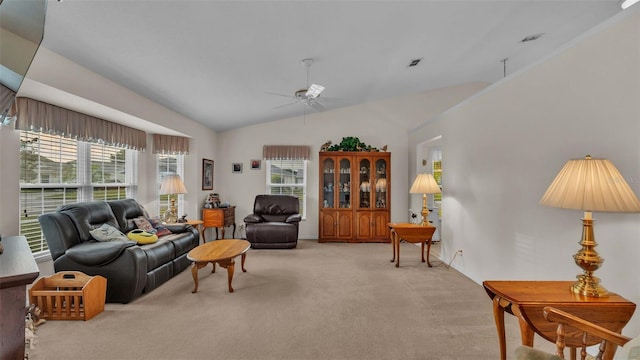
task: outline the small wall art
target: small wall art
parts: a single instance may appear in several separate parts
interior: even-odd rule
[[[243,165],[242,163],[233,163],[232,166],[232,172],[235,173],[242,173]]]
[[[260,170],[261,168],[261,160],[257,159],[254,159],[250,160],[250,165],[252,170]]]
[[[203,159],[202,170],[202,190],[213,190],[214,168],[214,161],[207,159]]]

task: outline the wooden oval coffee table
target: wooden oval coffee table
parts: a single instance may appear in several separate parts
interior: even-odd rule
[[[232,285],[235,263],[234,258],[241,255],[241,267],[243,272],[246,272],[245,266],[246,253],[250,248],[250,244],[248,241],[236,239],[229,239],[225,240],[216,240],[198,246],[190,251],[187,255],[188,260],[192,261],[192,274],[195,286],[192,293],[196,293],[198,289],[198,269],[204,267],[210,262],[213,266],[212,273],[215,273],[217,263],[222,267],[227,269],[228,281],[228,289],[230,293],[234,292]]]

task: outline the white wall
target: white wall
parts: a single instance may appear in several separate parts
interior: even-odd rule
[[[16,224],[19,214],[18,206],[19,202],[19,191],[10,190],[15,182],[15,178],[19,173],[19,165],[16,161],[17,157],[13,156],[19,148],[19,137],[12,127],[6,126],[0,126],[0,234],[6,237],[18,234],[18,227]]]
[[[300,224],[300,238],[318,239],[318,153],[321,145],[330,139],[334,144],[340,142],[343,137],[352,136],[358,137],[362,142],[377,148],[387,145],[391,155],[391,221],[407,221],[408,211],[407,195],[409,184],[407,131],[425,118],[436,116],[485,87],[486,83],[471,83],[443,89],[319,113],[308,114],[304,117],[297,117],[228,131],[220,134],[216,152],[219,160],[215,163],[216,180],[215,191],[221,194],[221,201],[228,201],[236,206],[236,220],[239,227],[244,217],[251,213],[255,196],[266,191],[265,165],[260,171],[249,169],[249,159],[262,159],[263,145],[311,145],[312,155],[308,171],[308,192],[307,219]],[[232,163],[243,163],[243,174],[231,174]]]
[[[489,279],[573,280],[580,271],[571,257],[579,248],[582,215],[580,211],[543,207],[537,203],[566,160],[590,155],[610,159],[625,177],[636,194],[640,194],[640,13],[636,8],[633,13],[624,13],[576,41],[561,52],[488,88],[445,114],[429,121],[410,134],[411,164],[416,162],[415,145],[442,134],[443,158],[443,259],[449,260],[457,249],[463,249],[463,257],[455,259],[453,266],[477,282]],[[600,244],[597,249],[606,261],[596,273],[605,287],[636,303],[640,303],[640,275],[637,266],[640,255],[640,214],[595,213],[595,238]],[[623,332],[634,337],[640,334],[640,312],[637,312]]]

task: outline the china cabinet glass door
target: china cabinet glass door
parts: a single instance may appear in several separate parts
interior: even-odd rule
[[[378,159],[375,163],[375,204],[372,206],[377,209],[386,209],[388,202],[388,187],[389,185],[387,181],[387,169],[388,167],[385,159]]]
[[[351,160],[344,158],[339,161],[339,184],[338,182],[339,190],[339,208],[351,208]]]
[[[371,189],[371,161],[368,159],[361,159],[359,163],[359,207],[364,209],[371,208],[371,195],[370,197]]]
[[[323,208],[335,208],[334,197],[335,165],[334,159],[328,158],[323,161],[323,174],[322,178],[323,180],[321,185],[323,188],[323,195],[322,204]]]

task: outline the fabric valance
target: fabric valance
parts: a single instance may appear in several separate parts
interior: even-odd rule
[[[156,134],[153,134],[153,153],[156,154],[160,153],[163,154],[170,154],[187,155],[189,151],[189,138],[185,137]]]
[[[38,131],[55,134],[89,142],[103,142],[108,145],[119,146],[136,150],[144,151],[146,147],[146,132],[95,117],[26,97],[17,97],[18,118],[16,125],[17,130]]]
[[[302,145],[263,145],[263,158],[266,160],[309,160],[311,151],[310,150],[310,146]]]

